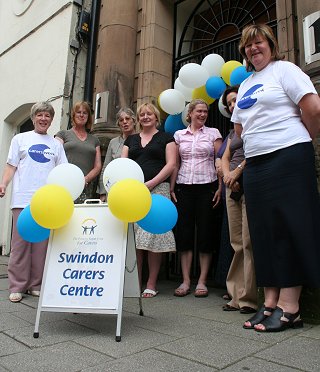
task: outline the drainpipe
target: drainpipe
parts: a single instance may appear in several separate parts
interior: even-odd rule
[[[100,14],[101,0],[92,0],[91,9],[91,29],[88,48],[86,64],[85,79],[84,100],[92,104],[93,97],[94,77],[95,67],[96,51],[97,41],[99,26],[99,18]]]

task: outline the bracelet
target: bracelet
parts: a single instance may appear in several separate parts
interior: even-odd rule
[[[243,166],[240,164],[236,167],[238,168],[242,170],[243,170]]]

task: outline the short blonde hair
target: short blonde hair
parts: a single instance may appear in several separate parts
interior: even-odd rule
[[[258,36],[260,36],[268,41],[271,51],[271,57],[273,61],[281,60],[285,57],[280,55],[278,42],[277,41],[272,30],[268,25],[262,24],[253,24],[248,26],[243,29],[242,34],[239,45],[239,51],[242,56],[246,62],[246,67],[247,71],[254,71],[255,69],[251,62],[247,58],[245,51],[245,46]]]
[[[161,123],[160,120],[160,112],[157,108],[156,106],[151,103],[142,103],[137,109],[136,117],[137,119],[137,130],[140,131],[141,131],[142,128],[139,119],[140,115],[142,110],[145,108],[149,109],[152,113],[153,112],[156,117],[157,121],[157,127],[159,127]]]
[[[186,117],[186,121],[189,123],[191,123],[191,120],[190,113],[195,109],[197,105],[202,104],[206,105],[206,106],[209,111],[209,108],[208,103],[201,99],[194,99],[189,103],[187,116]]]

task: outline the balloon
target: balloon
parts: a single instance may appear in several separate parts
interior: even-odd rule
[[[19,215],[17,222],[17,229],[19,234],[24,240],[29,242],[34,243],[40,242],[47,239],[50,234],[50,230],[43,227],[36,223],[31,214],[30,205],[29,205],[23,209]]]
[[[222,100],[222,96],[221,96],[218,102],[218,107],[220,112],[224,117],[229,118],[232,116],[226,111],[226,107],[223,105]]]
[[[201,86],[203,87],[196,88],[193,90],[192,95],[193,99],[201,99],[203,100],[209,105],[215,101],[215,99],[209,96],[206,91],[206,87],[205,86]]]
[[[243,65],[239,62],[234,60],[233,60],[226,62],[222,67],[221,71],[221,75],[226,84],[230,85],[230,77],[233,70],[238,67]]]
[[[108,198],[107,200],[110,211],[115,217],[125,222],[135,222],[145,217],[149,211],[151,206],[151,195],[149,190],[145,184],[135,179],[125,179],[115,183],[111,188],[108,194]]]
[[[189,108],[189,102],[185,107],[182,113],[181,114],[182,121],[186,128],[187,126],[188,128],[189,124],[186,119],[187,117],[188,112]]]
[[[137,163],[131,159],[127,158],[118,158],[111,161],[106,167],[103,174],[103,183],[105,188],[108,193],[111,187],[117,182],[121,180],[129,178],[137,180],[144,183],[144,175],[142,170],[138,163]]]
[[[208,79],[205,86],[207,94],[211,97],[217,99],[215,98],[219,98],[223,93],[226,88],[226,85],[224,81],[219,77],[213,76]]]
[[[189,88],[183,85],[178,77],[175,81],[174,85],[174,89],[178,90],[179,91],[184,95],[185,99],[185,101],[191,101],[192,99],[192,88]]]
[[[179,74],[179,78],[181,83],[185,86],[189,88],[197,88],[203,86],[206,82],[209,77],[209,74],[207,70],[202,66],[198,64],[194,63],[188,63],[184,65],[180,68]]]
[[[65,187],[70,193],[73,199],[76,200],[81,194],[84,188],[85,184],[85,180],[84,175],[81,169],[77,166],[73,164],[68,163],[64,163],[57,166],[51,170],[48,176],[47,180],[47,184],[56,184]]]
[[[74,203],[71,194],[63,187],[59,185],[48,184],[43,186],[36,191],[32,197],[30,205],[31,214],[33,218],[39,225],[48,229],[57,229],[67,224],[71,218],[74,210]]]
[[[149,212],[144,218],[137,222],[140,227],[148,232],[155,234],[162,234],[167,232],[171,230],[175,225],[177,221],[178,215],[177,210],[175,206],[171,200],[162,195],[157,194],[153,194],[151,207]]]
[[[185,129],[185,126],[182,120],[181,115],[182,114],[177,114],[179,115],[169,115],[166,120],[164,126],[165,132],[167,132],[173,134],[178,130]]]
[[[185,104],[185,98],[183,94],[179,91],[175,89],[167,89],[160,94],[159,99],[159,104],[163,111],[167,112],[166,113],[174,115],[182,112],[184,108]]]
[[[244,80],[252,74],[252,72],[248,72],[245,67],[246,66],[239,66],[233,70],[230,76],[230,81],[231,85],[237,85],[241,84]]]
[[[225,61],[222,56],[213,53],[206,56],[203,60],[201,64],[204,68],[205,67],[209,74],[209,76],[221,76],[221,69],[225,62]]]

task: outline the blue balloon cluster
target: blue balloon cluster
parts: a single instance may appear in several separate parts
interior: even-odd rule
[[[209,96],[213,98],[218,99],[223,93],[226,88],[226,84],[225,83],[221,77],[213,76],[207,80],[207,81],[205,85],[206,91]]]
[[[186,128],[184,124],[183,123],[181,113],[180,114],[174,115],[169,115],[166,119],[164,126],[165,132],[173,134],[178,130],[184,129]]]
[[[17,220],[17,228],[18,232],[22,238],[26,241],[33,243],[41,242],[41,241],[45,240],[49,237],[50,233],[50,229],[45,228],[39,225],[32,217],[30,209],[30,205],[29,205],[23,209],[20,214]]]
[[[178,215],[177,210],[173,202],[169,199],[164,196],[157,194],[152,194],[152,201],[151,208],[148,214],[144,218],[137,222],[140,227],[146,231],[153,234],[162,234],[167,232],[171,230],[175,225],[177,221]]]
[[[248,72],[245,67],[246,66],[240,66],[233,70],[230,76],[230,81],[231,85],[237,85],[241,84],[244,80],[252,74],[252,72]]]

